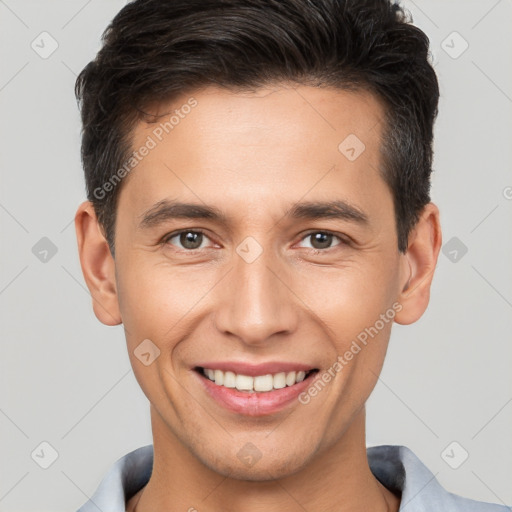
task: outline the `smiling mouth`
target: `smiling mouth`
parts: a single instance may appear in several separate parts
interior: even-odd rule
[[[213,369],[200,367],[196,367],[194,370],[220,387],[235,389],[242,392],[253,393],[268,392],[293,386],[303,381],[313,374],[319,372],[317,368],[307,371],[299,371],[281,372],[256,376],[251,376],[235,373],[231,371],[224,371],[217,369]]]

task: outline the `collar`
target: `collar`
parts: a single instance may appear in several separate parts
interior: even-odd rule
[[[475,501],[447,492],[439,483],[431,472],[409,448],[399,445],[380,445],[367,448],[367,455],[370,468],[376,478],[391,491],[401,496],[399,512],[431,512],[435,510],[446,512],[511,512],[510,507]],[[100,510],[112,512],[125,512],[128,499],[141,489],[148,482],[151,475],[153,462],[153,445],[151,444],[136,449],[117,460],[104,477],[94,495],[76,512],[96,512]]]

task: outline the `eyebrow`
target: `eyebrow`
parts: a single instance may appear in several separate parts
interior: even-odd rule
[[[138,226],[142,229],[152,228],[172,219],[206,219],[229,225],[229,219],[221,210],[213,206],[201,204],[180,202],[164,199],[154,205],[140,215],[141,220]],[[326,202],[317,201],[297,203],[286,212],[285,217],[293,219],[319,220],[326,219],[336,219],[354,222],[361,225],[369,225],[369,218],[361,209],[342,200],[334,200]]]

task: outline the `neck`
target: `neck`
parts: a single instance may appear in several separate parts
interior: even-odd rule
[[[141,512],[165,510],[181,510],[193,512],[212,512],[220,510],[243,510],[247,512],[300,512],[307,511],[338,512],[361,512],[369,510],[376,512],[398,512],[400,498],[384,487],[373,475],[368,464],[365,439],[365,412],[364,408],[339,439],[315,456],[297,472],[283,477],[261,481],[240,480],[221,475],[203,464],[172,434],[157,412],[151,407],[154,453],[153,470],[149,483],[128,502],[127,512]]]

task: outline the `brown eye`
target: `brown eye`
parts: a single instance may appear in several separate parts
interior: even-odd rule
[[[203,232],[199,231],[186,230],[184,231],[178,232],[168,236],[164,241],[166,243],[170,243],[172,246],[177,244],[170,242],[174,239],[177,239],[182,248],[188,250],[193,250],[201,248],[202,244],[207,237]]]
[[[345,242],[338,236],[332,233],[323,231],[317,231],[315,232],[311,232],[305,236],[302,240],[310,239],[310,248],[316,250],[326,250],[338,245],[340,245]],[[333,240],[338,239],[338,243],[333,245]]]
[[[310,235],[312,243],[312,246],[316,249],[324,249],[330,247],[331,243],[332,243],[333,235],[326,233],[315,233],[317,234]]]

